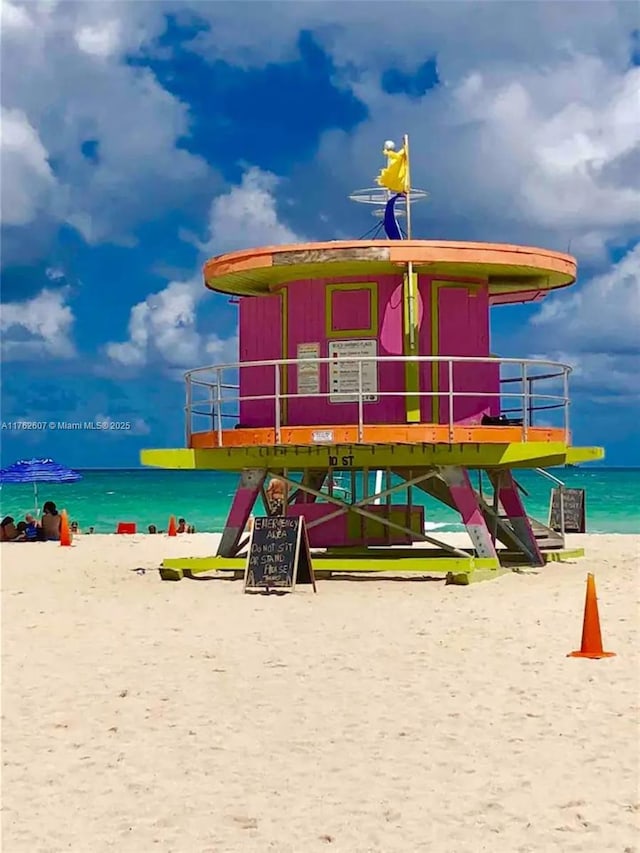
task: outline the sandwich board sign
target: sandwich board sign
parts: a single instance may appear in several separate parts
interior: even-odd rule
[[[586,533],[586,494],[584,489],[573,488],[563,488],[561,497],[561,488],[553,488],[551,496],[549,515],[549,527],[556,531],[560,531],[562,524],[562,515],[564,515],[564,531],[572,533]],[[561,499],[563,505],[561,511]]]
[[[255,517],[249,545],[244,577],[244,592],[257,589],[294,591],[296,584],[312,584],[314,592],[317,592],[304,516]]]

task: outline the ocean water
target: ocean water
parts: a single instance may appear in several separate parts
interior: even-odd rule
[[[238,480],[238,474],[197,471],[168,471],[152,469],[111,470],[82,470],[83,480],[72,484],[39,486],[39,505],[51,499],[85,530],[92,525],[98,533],[114,532],[118,521],[135,522],[139,531],[146,531],[150,523],[166,531],[169,516],[183,517],[199,531],[221,532]],[[571,488],[586,489],[587,531],[593,533],[640,533],[640,469],[612,469],[592,467],[552,469],[552,473]],[[516,474],[518,481],[529,494],[524,500],[529,514],[542,521],[547,521],[552,483],[532,471],[522,471]],[[425,505],[426,530],[453,532],[463,529],[455,512],[413,489],[413,503]],[[18,520],[34,508],[33,486],[5,485],[0,488],[0,511],[2,516],[11,515]],[[394,502],[403,502],[403,498],[394,495]],[[373,477],[368,492],[373,492]],[[341,485],[350,485],[345,477]]]

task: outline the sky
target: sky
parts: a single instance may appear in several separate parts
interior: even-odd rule
[[[532,306],[501,306],[492,311],[492,352],[506,357],[547,357],[572,364],[572,421],[574,444],[606,446],[608,465],[640,465],[640,350],[640,14],[634,2],[359,2],[171,2],[2,2],[1,252],[2,464],[41,454],[75,467],[137,466],[142,447],[184,447],[184,371],[198,366],[237,360],[237,307],[203,287],[201,268],[206,257],[247,247],[310,240],[358,239],[373,223],[368,209],[347,200],[351,190],[370,186],[382,164],[381,143],[410,133],[413,181],[431,195],[413,210],[413,234],[420,238],[519,243],[570,252],[579,260],[579,284]],[[127,431],[15,430],[14,421],[130,423]]]

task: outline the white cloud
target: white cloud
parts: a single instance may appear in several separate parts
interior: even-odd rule
[[[197,309],[202,299],[214,299],[199,274],[189,281],[174,281],[161,291],[150,295],[131,309],[127,341],[109,344],[104,349],[110,361],[137,370],[153,360],[162,364],[176,376],[179,369],[193,368],[205,363],[227,363],[237,361],[238,342],[235,332],[226,337],[200,331],[197,320]],[[293,243],[302,239],[279,219],[274,192],[278,184],[278,177],[255,168],[249,168],[242,177],[241,183],[215,199],[211,206],[206,239],[198,244],[204,255],[219,254],[244,247]]]
[[[571,383],[573,388],[592,397],[622,397],[630,400],[640,395],[640,374],[637,369],[640,356],[640,243],[606,273],[593,278],[574,293],[550,295],[530,323],[536,340],[544,342],[546,354],[533,357],[548,358],[572,365],[573,369]]]
[[[56,182],[48,161],[48,153],[44,147],[36,131],[29,122],[24,112],[18,109],[6,109],[2,107],[1,115],[2,129],[0,144],[0,166],[2,174],[1,223],[5,225],[21,226],[29,223],[35,219],[40,211],[49,201]]]
[[[276,199],[274,193],[279,183],[277,176],[253,167],[244,172],[240,185],[217,197],[211,205],[208,226],[209,238],[199,246],[207,254],[217,254],[252,247],[295,243],[301,239],[293,230],[280,221],[276,206]]]
[[[2,105],[11,117],[21,116],[22,127],[31,128],[31,138],[21,152],[31,151],[29,176],[16,172],[13,163],[3,162],[3,209],[12,210],[21,186],[27,199],[33,195],[33,175],[53,180],[42,163],[52,162],[59,190],[42,200],[41,208],[52,221],[70,223],[90,243],[109,241],[130,243],[138,225],[186,203],[212,172],[204,161],[177,144],[191,132],[188,108],[161,86],[149,69],[132,64],[128,60],[156,38],[166,26],[163,3],[45,3],[11,4],[3,3],[3,18],[11,23],[3,29],[3,72]],[[26,224],[34,215],[30,209],[14,216],[15,224]],[[83,151],[83,144],[89,142],[97,154],[89,159]]]
[[[538,335],[543,334],[547,340],[562,339],[563,347],[584,353],[632,353],[640,357],[640,243],[607,272],[592,279],[573,292],[554,294],[548,297],[532,320]]]
[[[416,210],[417,222],[425,221],[426,236],[464,238],[541,243],[552,248],[577,252],[583,257],[603,259],[606,241],[630,239],[640,224],[640,69],[630,67],[631,33],[638,27],[635,4],[603,1],[578,5],[543,3],[395,3],[393,15],[385,3],[295,3],[269,4],[254,4],[254,27],[263,37],[251,40],[241,17],[229,4],[203,4],[199,14],[210,23],[210,32],[197,38],[192,47],[210,58],[257,66],[297,56],[301,31],[308,29],[333,59],[335,83],[353,92],[366,106],[370,117],[349,134],[330,130],[322,140],[323,175],[314,175],[315,198],[324,205],[358,185],[370,185],[381,160],[379,152],[384,139],[407,131],[411,134],[414,183],[431,191],[431,202]],[[436,57],[441,86],[418,99],[384,92],[381,81],[384,70],[394,66],[410,74],[431,57]]]
[[[112,55],[116,53],[120,43],[120,22],[112,20],[101,24],[100,26],[84,26],[79,28],[74,34],[75,41],[80,50],[90,55],[104,58]]]
[[[37,296],[28,300],[3,303],[0,307],[0,330],[2,334],[2,356],[4,360],[33,360],[45,357],[60,358],[70,358],[76,355],[71,335],[74,318],[72,310],[66,303],[67,290],[63,288],[58,290],[43,289]]]

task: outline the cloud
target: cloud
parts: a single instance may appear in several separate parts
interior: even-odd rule
[[[564,294],[552,294],[530,321],[538,333],[549,339],[562,339],[564,348],[569,347],[577,352],[598,354],[602,353],[640,355],[640,244],[638,244],[607,272],[591,279],[578,290]]]
[[[620,398],[637,403],[640,396],[640,376],[637,368],[640,351],[640,243],[606,273],[595,277],[571,294],[556,294],[549,297],[531,321],[530,329],[536,341],[546,341],[546,355],[533,357],[550,358],[573,365],[571,383],[573,388],[581,393],[598,400]],[[561,343],[557,348],[551,344],[556,341]]]
[[[161,86],[150,70],[131,61],[167,27],[162,3],[3,3],[3,125],[9,120],[9,145],[12,160],[3,159],[3,175],[11,174],[10,183],[3,187],[3,219],[7,210],[13,224],[28,225],[37,210],[54,222],[71,224],[88,243],[111,242],[132,243],[138,225],[185,204],[214,176],[203,159],[186,151],[181,142],[190,135],[189,109]],[[45,194],[42,189],[56,182],[56,191]]]
[[[129,339],[122,343],[109,343],[106,347],[107,356],[115,363],[126,367],[139,368],[145,366],[152,358],[169,367],[181,367],[194,364],[201,352],[203,344],[201,335],[196,328],[196,303],[198,299],[197,289],[201,287],[201,282],[193,280],[185,282],[172,282],[162,291],[149,295],[145,300],[134,305],[131,311],[128,329]]]
[[[20,226],[28,224],[37,218],[38,214],[50,201],[56,182],[48,160],[48,154],[36,132],[24,112],[18,109],[6,109],[2,107],[1,113],[2,131],[0,142],[0,156],[2,172],[2,192],[0,221],[3,225]]]
[[[172,282],[161,291],[151,294],[131,308],[127,341],[106,344],[105,353],[114,364],[133,369],[141,369],[151,361],[161,364],[173,375],[179,378],[181,370],[196,367],[205,362],[229,363],[237,361],[238,342],[236,332],[226,337],[201,331],[198,323],[197,308],[204,298],[215,299],[198,275],[189,280]],[[276,176],[254,168],[248,168],[239,185],[214,199],[211,205],[206,239],[196,242],[203,255],[219,254],[245,247],[298,242],[301,238],[279,219],[275,195],[279,180]]]
[[[425,236],[536,243],[563,250],[571,250],[599,262],[606,258],[606,243],[631,239],[640,224],[640,98],[640,68],[631,66],[632,33],[637,27],[637,15],[628,2],[583,3],[577,16],[574,4],[395,3],[393,16],[382,2],[252,4],[253,24],[262,34],[261,40],[250,39],[241,16],[228,4],[202,4],[198,14],[210,27],[190,44],[208,59],[257,66],[296,59],[300,34],[308,30],[333,60],[335,85],[347,88],[368,108],[369,117],[352,134],[332,130],[324,135],[320,151],[320,174],[301,175],[313,189],[316,206],[337,208],[336,200],[355,187],[369,185],[381,161],[380,149],[384,139],[410,131],[414,183],[431,191],[431,201],[416,208],[416,224]],[[382,81],[391,67],[409,76],[434,56],[441,85],[419,98],[387,93]],[[472,38],[460,38],[461,17]]]
[[[279,245],[296,242],[301,239],[292,229],[280,221],[276,205],[275,191],[279,183],[277,176],[254,167],[250,167],[244,172],[240,185],[227,193],[216,198],[211,205],[208,226],[210,237],[200,246],[207,254],[217,254],[256,246]]]
[[[54,290],[44,288],[38,295],[28,300],[3,303],[0,309],[0,330],[2,334],[2,358],[6,361],[29,361],[46,357],[61,359],[73,358],[76,354],[71,335],[72,327],[75,319],[71,308],[66,303],[68,292],[65,288]]]

